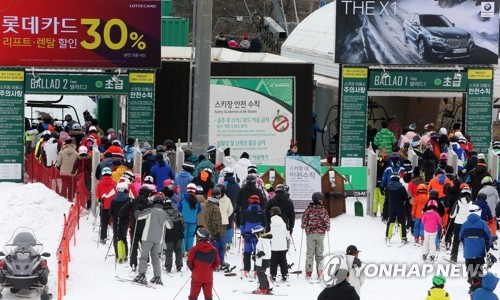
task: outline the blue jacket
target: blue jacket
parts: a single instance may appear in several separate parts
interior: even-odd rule
[[[476,198],[475,204],[481,208],[481,218],[483,221],[487,221],[491,219],[492,217],[492,213],[490,208],[485,200],[477,199]]]
[[[259,204],[254,203],[249,205],[248,209],[243,212],[240,223],[241,224],[240,228],[240,232],[247,235],[251,235],[251,231],[255,226],[260,225],[266,228],[267,225],[264,213],[262,212]]]
[[[380,184],[380,188],[385,188],[388,184],[390,180],[390,178],[393,172],[397,172],[400,174],[402,174],[405,170],[401,165],[401,164],[398,160],[398,162],[395,166],[394,164],[391,160],[389,165],[390,166],[386,168],[383,174],[381,183]]]
[[[187,185],[192,182],[192,181],[194,177],[188,172],[184,170],[181,170],[175,178],[175,181],[176,185],[180,186],[180,196],[182,200],[187,192]]]
[[[234,176],[225,176],[224,179],[224,184],[226,188],[225,194],[229,197],[233,206],[234,207],[235,207],[237,198],[240,190],[240,187],[236,180]]]
[[[134,152],[134,146],[126,145],[123,150],[124,152],[124,154],[125,160],[129,162],[132,161]]]
[[[146,176],[150,175],[152,167],[155,165],[155,154],[154,156],[151,152],[143,156],[142,171],[141,178],[143,178]]]
[[[494,291],[499,281],[499,278],[495,276],[495,275],[491,273],[488,273],[483,277],[482,282],[482,287],[478,289],[473,292],[471,300],[497,300],[499,299],[493,291]]]
[[[197,216],[201,211],[201,206],[198,201],[195,197],[194,195],[186,194],[182,201],[178,204],[178,209],[181,213],[183,217],[186,224],[195,225],[197,224]],[[190,196],[194,197],[196,200],[196,205],[195,209],[191,209],[190,205],[189,204],[189,200]]]
[[[471,213],[463,224],[460,231],[459,237],[464,246],[464,259],[484,258],[486,255],[485,251],[489,249],[491,241],[491,234],[486,222],[482,220],[477,214]]]
[[[168,164],[164,163],[166,162],[162,160],[158,162],[151,168],[151,169],[150,173],[153,178],[157,188],[157,191],[161,191],[163,188],[163,182],[167,179],[174,179],[175,177],[171,168]]]

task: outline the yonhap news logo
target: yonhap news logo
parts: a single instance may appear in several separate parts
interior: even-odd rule
[[[331,253],[324,256],[322,263],[323,267],[323,275],[321,278],[321,282],[324,287],[331,287],[336,285],[344,281],[349,275],[346,257],[343,253]]]

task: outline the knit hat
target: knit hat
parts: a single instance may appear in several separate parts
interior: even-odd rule
[[[88,151],[88,149],[84,146],[80,146],[78,149],[78,154],[81,155],[87,155]]]
[[[481,215],[481,208],[478,206],[474,204],[473,204],[469,206],[469,212],[475,214],[479,216]]]
[[[206,152],[208,153],[216,151],[216,147],[213,145],[211,145],[207,147]]]
[[[485,160],[485,154],[483,153],[479,153],[477,154],[478,160],[481,159]]]
[[[437,287],[438,286],[443,286],[446,282],[446,278],[444,276],[440,275],[437,275],[433,277],[432,280],[433,285]]]
[[[189,183],[186,188],[187,192],[191,194],[194,194],[196,192],[197,188],[195,184],[193,183]]]
[[[249,164],[251,165],[248,165],[247,170],[248,173],[257,173],[257,166],[253,164]]]
[[[244,158],[249,159],[249,154],[247,152],[243,152],[240,157],[240,158]]]
[[[90,126],[88,131],[90,132],[95,131],[93,132],[97,132],[97,130],[95,126]]]
[[[182,167],[184,170],[189,172],[194,169],[194,164],[188,161],[185,161],[182,165]]]
[[[273,206],[270,210],[270,215],[272,216],[281,214],[281,209],[277,206]]]

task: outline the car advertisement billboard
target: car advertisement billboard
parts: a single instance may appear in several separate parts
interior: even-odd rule
[[[0,54],[0,66],[44,67],[107,68],[159,68],[161,63],[161,2],[144,0],[85,0],[20,0],[16,1],[0,1]]]
[[[440,0],[337,0],[336,5],[336,17],[335,62],[345,64],[498,64],[499,23],[499,0],[490,1]]]

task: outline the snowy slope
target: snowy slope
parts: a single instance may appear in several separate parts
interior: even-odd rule
[[[57,291],[57,264],[56,251],[59,245],[63,222],[63,214],[68,212],[71,204],[65,199],[61,197],[43,185],[39,183],[23,185],[24,184],[6,183],[0,183],[0,245],[3,246],[11,237],[14,230],[18,227],[30,227],[34,232],[36,237],[44,246],[44,252],[50,252],[51,256],[48,260],[48,265],[51,271],[49,279],[49,292],[55,295]],[[3,299],[14,299],[8,290],[3,290]]]
[[[107,247],[96,244],[97,230],[93,232],[94,217],[81,218],[80,229],[77,233],[77,246],[71,250],[72,260],[69,267],[68,293],[64,299],[173,299],[179,293],[176,299],[187,299],[189,292],[189,271],[184,270],[182,275],[176,273],[172,278],[163,273],[164,286],[151,289],[129,283],[115,280],[115,274],[125,278],[133,278],[128,265],[118,265],[115,271],[114,257],[110,257],[105,261]],[[2,213],[0,239],[0,243],[6,241],[15,227],[29,225],[34,229],[38,239],[45,243],[46,250],[54,253],[59,238],[62,213],[67,211],[68,206],[66,202],[40,185],[35,184],[23,186],[14,184],[1,183],[0,188],[0,209]],[[360,258],[364,263],[375,262],[419,262],[421,248],[415,247],[411,244],[401,248],[395,246],[388,248],[384,243],[385,225],[377,218],[366,217],[362,218],[353,216],[353,199],[347,199],[348,214],[331,220],[332,231],[329,236],[331,251],[344,251],[348,245],[355,244],[361,251]],[[432,274],[425,278],[368,278],[362,288],[361,300],[393,299],[418,300],[424,299],[431,284]],[[239,271],[241,264],[241,257],[235,249],[233,254],[229,254],[227,260],[232,265],[236,265],[237,277],[225,277],[219,273],[214,274],[215,281],[214,286],[218,296],[214,295],[214,299],[259,299],[260,296],[236,293],[232,290],[250,291],[256,288],[256,282],[249,282],[245,279],[240,280]],[[310,285],[302,276],[292,275],[290,279],[291,286],[282,285],[274,289],[278,293],[288,295],[288,299],[315,299],[322,289],[319,284]],[[291,247],[288,256],[288,263],[295,263],[293,270],[297,269],[301,255],[300,265],[303,270],[305,258],[306,240],[304,235],[302,246],[302,253],[300,254],[301,239],[300,220],[296,220],[296,229],[293,234],[297,251]],[[464,278],[448,279],[446,288],[452,299],[469,299],[467,293],[467,285]],[[52,271],[50,280],[52,291],[55,295],[56,265],[53,256],[49,262]],[[4,299],[13,299],[8,291],[4,291]],[[494,265],[493,272],[500,272],[500,265]],[[148,278],[152,278],[152,271],[149,267],[147,274]],[[329,250],[328,244],[325,240],[325,251]],[[397,243],[400,239],[395,237],[392,243]],[[439,264],[446,263],[440,259]]]

